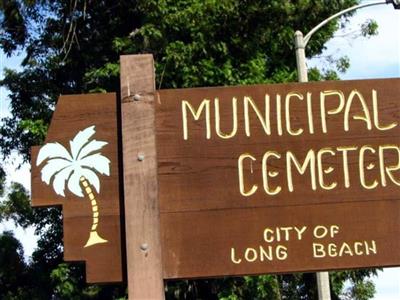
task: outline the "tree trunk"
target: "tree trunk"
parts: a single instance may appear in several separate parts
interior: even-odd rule
[[[98,207],[96,199],[88,182],[85,177],[81,176],[80,180],[88,197],[91,202],[92,214],[93,216],[92,221],[92,225],[90,233],[90,235],[86,244],[84,247],[88,247],[96,244],[103,243],[107,243],[108,241],[99,236],[97,232],[97,228],[99,220],[99,214]]]

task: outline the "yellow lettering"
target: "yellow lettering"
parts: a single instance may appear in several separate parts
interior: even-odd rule
[[[215,108],[215,126],[217,135],[223,139],[227,139],[231,138],[235,136],[237,132],[238,123],[237,116],[237,100],[234,96],[232,99],[232,114],[233,126],[231,133],[227,134],[226,133],[222,133],[220,127],[220,116],[219,99],[215,98],[214,104]]]
[[[275,232],[276,236],[276,240],[279,241],[281,240],[281,237],[279,227],[276,227],[276,231]]]
[[[330,228],[330,237],[333,238],[338,232],[339,234],[339,226],[337,225],[331,225]]]
[[[345,187],[348,188],[350,187],[350,181],[348,163],[348,152],[357,150],[357,147],[353,146],[344,146],[342,147],[337,147],[337,150],[343,152],[343,163],[344,181]]]
[[[354,245],[354,251],[356,255],[362,255],[364,254],[362,250],[360,250],[360,246],[361,247],[364,245],[360,242],[355,242]]]
[[[280,230],[284,232],[285,237],[284,238],[285,241],[289,241],[290,237],[290,231],[293,230],[293,227],[281,227]]]
[[[233,248],[231,248],[231,261],[236,264],[240,264],[242,260],[240,258],[238,259],[235,258],[235,249]]]
[[[277,94],[276,97],[276,101],[277,119],[277,127],[278,135],[281,136],[282,136],[283,132],[282,125],[281,106],[281,95]]]
[[[288,255],[287,254],[287,248],[285,246],[279,245],[278,245],[276,249],[276,255],[278,260],[284,260],[286,259]]]
[[[377,254],[377,250],[376,243],[374,240],[371,240],[371,244],[370,244],[366,241],[364,241],[366,253],[366,255],[370,255],[370,253],[375,254]]]
[[[298,240],[302,240],[302,236],[305,231],[306,231],[307,227],[308,226],[304,226],[300,228],[300,229],[295,226],[294,229],[296,230],[297,234]]]
[[[255,262],[253,261],[257,260],[258,255],[256,250],[252,248],[247,248],[245,252],[245,259],[249,262]]]
[[[372,184],[367,184],[365,178],[364,164],[365,156],[365,151],[367,151],[367,150],[373,153],[377,152],[371,147],[367,145],[361,147],[359,155],[359,165],[360,181],[362,186],[366,189],[373,189],[378,185],[378,181],[376,180],[374,180]],[[371,162],[368,167],[366,167],[372,169],[374,166]]]
[[[384,146],[379,146],[379,158],[380,164],[381,182],[382,186],[386,187],[387,183],[386,178],[386,174],[388,175],[392,182],[398,186],[400,186],[400,181],[391,173],[400,170],[400,150],[398,146],[394,145],[382,145]],[[398,161],[396,165],[388,166],[385,165],[384,154],[385,149],[386,150],[395,150],[397,153],[398,157]]]
[[[317,154],[318,170],[318,174],[319,184],[322,188],[326,190],[330,190],[336,187],[337,186],[337,182],[333,182],[327,186],[324,182],[324,173],[327,174],[331,173],[331,172],[335,169],[331,166],[326,169],[325,170],[322,164],[322,156],[325,154],[329,154],[333,156],[335,156],[335,152],[330,148],[324,148],[319,150]]]
[[[197,110],[195,110],[193,106],[187,101],[183,100],[181,106],[182,110],[183,126],[183,136],[184,140],[188,140],[188,126],[187,113],[187,109],[188,107],[195,120],[199,120],[203,111],[204,108],[206,112],[205,114],[206,122],[206,138],[209,139],[211,138],[210,114],[210,100],[204,99],[199,106]]]
[[[342,111],[345,104],[345,98],[343,92],[334,90],[330,90],[326,91],[320,92],[320,103],[321,117],[321,121],[322,129],[323,133],[327,133],[327,129],[326,114],[330,115],[337,114],[341,111]],[[340,101],[339,105],[336,109],[330,110],[326,113],[326,105],[325,101],[327,96],[334,96],[334,95],[338,96]]]
[[[353,256],[353,253],[350,247],[347,243],[344,242],[340,248],[339,253],[340,258],[343,254],[347,254],[348,255]]]
[[[264,240],[269,243],[274,241],[274,237],[273,235],[274,231],[268,228],[267,227],[264,231]]]
[[[364,115],[354,115],[353,118],[355,120],[360,120],[365,121],[367,125],[367,129],[370,130],[372,129],[372,124],[369,110],[364,98],[361,93],[356,90],[353,90],[350,94],[347,101],[344,114],[344,129],[345,131],[349,131],[349,118],[350,110],[354,99],[356,95],[360,102],[363,109]]]
[[[397,126],[399,124],[397,123],[392,123],[388,125],[380,125],[379,122],[379,114],[378,101],[377,92],[376,90],[372,90],[373,109],[373,113],[374,125],[376,128],[377,129],[381,131],[389,130]]]
[[[242,195],[247,197],[252,195],[257,191],[258,187],[255,183],[250,190],[251,191],[246,192],[245,189],[244,179],[243,168],[243,160],[247,158],[249,158],[253,161],[256,161],[256,158],[250,154],[246,153],[242,154],[241,154],[238,160],[238,166],[239,184],[240,192]]]
[[[319,239],[323,238],[328,234],[328,230],[327,227],[326,227],[322,225],[319,225],[314,228],[313,233],[314,237],[318,238]]]
[[[300,164],[300,163],[295,156],[291,151],[287,151],[286,156],[287,179],[289,192],[293,192],[294,190],[293,184],[292,167],[292,162],[293,162],[296,168],[299,172],[299,173],[303,175],[306,171],[308,167],[310,167],[311,181],[312,189],[316,191],[316,187],[315,164],[315,154],[313,150],[311,150],[313,149],[309,150],[303,164]]]
[[[313,257],[318,258],[322,258],[326,256],[325,249],[324,251],[324,246],[321,244],[317,243],[313,243]]]
[[[269,188],[268,177],[275,177],[280,173],[278,172],[268,171],[268,158],[272,156],[278,159],[282,158],[281,157],[277,152],[272,151],[268,151],[264,154],[262,162],[263,186],[266,193],[270,195],[274,195],[278,194],[281,190],[281,186],[277,186],[277,187],[273,189]]]
[[[303,95],[293,92],[286,94],[285,102],[286,128],[286,129],[289,134],[293,136],[295,136],[299,135],[303,133],[303,129],[301,128],[300,128],[295,131],[291,128],[290,106],[290,101],[292,97],[296,97],[300,100],[302,100],[304,99]]]
[[[251,135],[250,126],[249,105],[250,105],[256,114],[266,134],[269,135],[271,134],[270,117],[270,97],[267,93],[265,96],[265,115],[264,117],[256,105],[251,97],[245,96],[244,99],[244,114],[245,128],[246,136],[250,137]]]
[[[265,250],[263,246],[261,246],[259,247],[260,251],[260,260],[263,261],[264,261],[265,258],[270,261],[274,260],[273,259],[272,248],[271,246],[268,246],[268,252]]]
[[[308,92],[307,93],[307,113],[308,117],[309,131],[310,134],[314,134],[314,123],[313,119],[312,102],[312,93]]]
[[[328,255],[331,257],[336,257],[337,255],[337,248],[336,244],[332,243],[329,243],[328,246]]]

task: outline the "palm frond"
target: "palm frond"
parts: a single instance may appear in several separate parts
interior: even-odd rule
[[[72,161],[72,158],[70,154],[66,148],[60,144],[56,142],[54,143],[48,143],[41,148],[39,152],[37,157],[36,164],[38,166],[44,161],[47,159],[58,158],[62,158],[67,160]]]
[[[55,174],[53,182],[53,188],[56,193],[57,194],[62,196],[65,197],[65,191],[64,193],[65,187],[65,183],[69,178],[73,172],[74,170],[73,166],[71,165],[62,170],[56,174]],[[83,195],[79,197],[83,197]]]
[[[79,197],[84,196],[80,180],[83,176],[96,190],[98,194],[100,191],[100,182],[96,172],[109,176],[110,174],[110,160],[99,153],[94,153],[102,148],[109,143],[95,140],[90,141],[90,139],[95,133],[95,126],[90,126],[83,130],[79,131],[76,135],[70,142],[71,153],[59,143],[48,143],[42,147],[38,154],[37,161],[38,166],[47,159],[47,162],[41,171],[41,179],[48,185],[52,182],[53,188],[56,194],[65,197],[66,184],[69,191]]]
[[[86,143],[87,144],[91,136],[95,135],[95,126],[91,126],[79,132],[78,132],[72,141],[70,141],[70,145],[72,157],[76,160],[79,153],[79,152],[83,147]]]
[[[83,147],[80,151],[78,155],[77,160],[81,159],[92,153],[96,151],[98,151],[106,145],[109,144],[106,142],[94,140],[92,141],[91,141],[85,145]]]
[[[110,174],[110,160],[104,156],[98,153],[87,156],[79,161],[80,166],[92,169],[100,173],[101,174],[109,176]]]
[[[80,184],[80,179],[82,176],[82,168],[78,167],[76,167],[71,175],[68,180],[68,188],[71,192],[77,196],[82,197],[84,197],[84,195],[82,191],[82,188]]]
[[[49,159],[44,167],[42,168],[41,173],[41,180],[47,184],[50,184],[50,181],[53,176],[60,171],[65,168],[71,165],[71,161],[61,158],[52,158],[54,159]]]

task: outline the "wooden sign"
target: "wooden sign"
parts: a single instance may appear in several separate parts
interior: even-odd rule
[[[305,271],[400,265],[400,248],[400,79],[345,81],[188,89],[159,91],[155,114],[161,237],[164,278],[182,278]]]
[[[400,265],[400,242],[400,79],[346,81],[167,90],[156,91],[153,59],[151,55],[121,56],[121,109],[117,110],[115,94],[96,94],[60,97],[44,145],[32,148],[32,199],[35,206],[63,205],[65,260],[86,262],[88,282],[117,282],[122,280],[119,161],[123,160],[123,181],[127,280],[130,299],[162,299],[164,294],[163,279],[278,273]],[[122,155],[118,156],[117,111],[121,112]]]
[[[64,242],[64,260],[69,261],[86,261],[86,278],[88,282],[122,282],[122,272],[119,183],[117,112],[116,94],[90,94],[81,95],[61,96],[58,101],[44,145],[32,148],[32,202],[34,206],[48,206],[61,205],[63,214]]]

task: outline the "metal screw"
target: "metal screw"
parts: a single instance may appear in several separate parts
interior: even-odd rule
[[[148,244],[147,243],[143,243],[140,245],[140,249],[143,251],[147,251],[148,249]]]
[[[142,153],[138,154],[137,158],[139,162],[140,161],[143,161],[145,157],[144,154],[140,154]]]
[[[133,97],[133,98],[135,101],[139,101],[141,98],[142,97],[138,94],[135,94]]]

